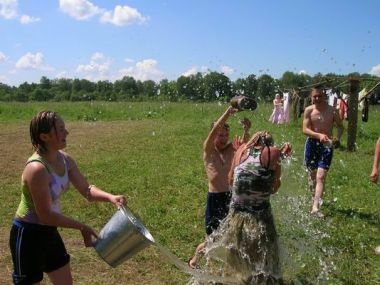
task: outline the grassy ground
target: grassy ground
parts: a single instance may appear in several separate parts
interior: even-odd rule
[[[8,246],[9,227],[20,197],[19,182],[24,163],[31,151],[28,130],[29,121],[36,112],[43,109],[51,109],[59,112],[65,119],[69,133],[67,151],[75,157],[82,171],[90,181],[108,191],[128,195],[128,206],[139,216],[156,240],[183,261],[187,260],[204,235],[203,216],[207,184],[202,162],[202,142],[207,134],[209,126],[225,109],[226,105],[219,104],[157,103],[97,103],[0,103],[0,146],[3,151],[0,166],[1,205],[0,210],[0,284],[10,284],[12,268]],[[288,125],[274,126],[267,122],[271,110],[269,105],[260,105],[254,113],[243,112],[230,119],[232,135],[239,133],[238,119],[247,116],[252,120],[254,129],[268,129],[273,132],[277,144],[287,141],[292,142],[295,151],[293,160],[283,166],[282,189],[272,200],[276,223],[281,242],[284,276],[289,283],[304,284],[380,284],[380,256],[374,254],[374,247],[380,244],[380,190],[378,185],[371,184],[368,179],[371,168],[375,140],[380,134],[380,107],[370,106],[370,119],[368,123],[358,122],[357,152],[347,152],[345,148],[347,133],[343,135],[343,147],[335,152],[333,164],[327,179],[327,190],[322,208],[327,215],[325,220],[312,219],[308,214],[310,205],[306,174],[302,166],[303,145],[305,138],[301,131],[302,118]],[[71,256],[75,284],[186,284],[190,277],[174,266],[154,247],[150,247],[116,268],[111,268],[99,258],[94,250],[84,248],[79,234],[74,230],[62,229],[62,233]],[[66,214],[77,218],[100,230],[114,212],[114,208],[107,204],[89,204],[72,189],[63,199],[63,209]]]

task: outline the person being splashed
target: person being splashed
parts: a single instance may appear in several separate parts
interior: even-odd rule
[[[277,235],[272,214],[270,202],[270,196],[278,191],[281,184],[281,166],[280,161],[281,157],[289,155],[291,151],[291,144],[285,144],[281,149],[275,148],[271,133],[265,131],[259,131],[254,134],[247,143],[240,146],[233,158],[231,170],[229,174],[229,181],[232,191],[232,195],[229,213],[218,229],[211,237],[212,241],[208,245],[206,249],[207,262],[205,266],[205,271],[218,272],[218,270],[214,270],[216,264],[222,263],[223,276],[236,279],[236,284],[282,284]]]

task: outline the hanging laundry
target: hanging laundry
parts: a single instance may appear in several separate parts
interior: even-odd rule
[[[285,123],[289,123],[290,119],[289,118],[289,114],[290,96],[289,92],[285,92],[287,93],[283,93],[283,115],[282,122]]]

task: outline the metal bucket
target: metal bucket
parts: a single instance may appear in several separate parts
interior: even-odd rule
[[[95,249],[102,259],[110,265],[110,266],[115,267],[136,254],[143,249],[150,245],[155,243],[154,238],[140,221],[133,214],[128,208],[121,206],[118,210],[102,229],[99,234],[99,236],[94,245]]]

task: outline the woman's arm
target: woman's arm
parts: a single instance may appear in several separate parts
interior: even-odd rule
[[[80,171],[75,161],[69,155],[65,154],[66,157],[69,161],[70,166],[69,171],[69,177],[70,181],[73,185],[81,194],[84,198],[85,197],[89,202],[96,201],[112,202],[115,206],[119,207],[127,201],[124,195],[114,195],[110,193],[104,191],[94,185],[90,185],[87,180]]]
[[[274,171],[273,184],[273,194],[277,192],[278,192],[279,189],[281,185],[281,163],[280,165],[281,159],[281,151],[275,147],[271,147],[269,148],[270,154],[270,159],[269,168],[273,170]],[[262,163],[267,166],[268,158],[268,149],[266,146],[263,150],[262,155]]]

